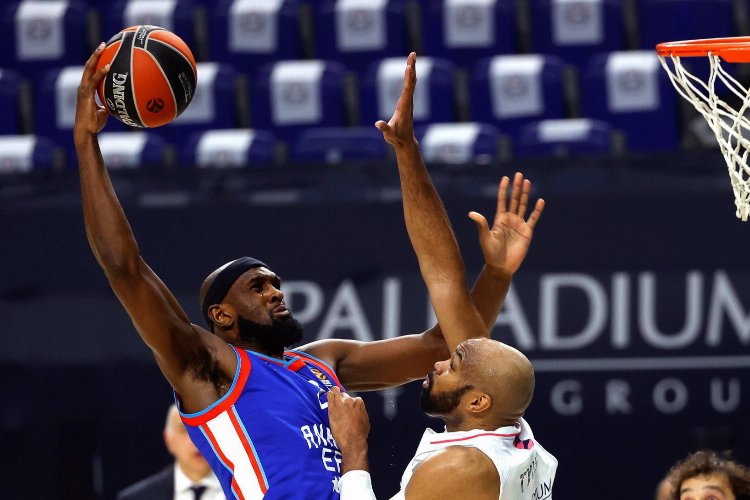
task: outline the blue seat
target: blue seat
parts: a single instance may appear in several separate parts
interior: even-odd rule
[[[492,1],[474,0],[431,0],[423,6],[422,26],[425,40],[423,54],[451,60],[457,65],[467,69],[472,68],[480,59],[500,54],[508,54],[515,53],[517,48],[516,11],[516,2],[512,0],[496,0]]]
[[[475,121],[495,124],[514,139],[524,124],[543,119],[564,118],[566,114],[565,90],[563,75],[564,65],[562,60],[554,56],[530,55],[506,55],[481,60],[474,71],[471,89],[471,118]]]
[[[0,175],[22,174],[34,171],[43,171],[61,167],[61,149],[50,139],[33,135],[9,135],[0,137]]]
[[[19,105],[19,101],[20,97],[19,92],[20,78],[18,73],[5,69],[0,69],[0,109],[2,109],[3,117],[0,121],[0,135],[5,134],[19,134],[22,130],[22,126]]]
[[[34,131],[36,135],[49,138],[58,144],[64,145],[69,165],[73,166],[77,164],[77,160],[72,139],[72,133],[75,116],[77,93],[83,70],[83,66],[70,66],[61,69],[51,70],[45,73],[39,84],[35,86],[34,109]],[[103,131],[122,131],[128,128],[114,118],[109,118]]]
[[[622,0],[531,0],[531,46],[532,52],[557,55],[567,62],[574,65],[580,70],[584,68],[591,57],[598,53],[616,51],[625,49],[625,36]]]
[[[675,92],[669,80],[664,74],[655,51],[631,51],[597,55],[590,63],[582,79],[581,88],[581,95],[586,97],[581,100],[583,115],[587,117],[605,121],[623,132],[626,138],[626,145],[629,150],[642,151],[675,150],[678,146],[678,112]]]
[[[184,164],[197,166],[199,168],[240,168],[258,165],[268,165],[274,163],[276,139],[272,133],[264,130],[244,129],[222,130],[210,130],[191,135],[182,148],[182,159]]]
[[[470,163],[479,164],[488,164],[493,162],[497,157],[500,134],[497,128],[491,125],[478,123],[436,123],[420,127],[414,132],[420,143],[424,161],[429,163],[460,164]]]
[[[248,2],[244,0],[229,0],[219,4],[211,16],[209,53],[212,61],[231,63],[236,66],[239,71],[254,76],[255,71],[260,65],[277,60],[300,59],[302,55],[298,22],[299,0],[269,0],[262,2]]]
[[[2,66],[17,70],[22,77],[31,79],[33,83],[45,72],[53,68],[84,63],[90,54],[86,39],[86,6],[75,0],[51,2],[40,0],[25,0],[4,5],[0,11],[2,18],[2,31],[6,34],[0,52],[0,58]]]
[[[579,155],[609,154],[612,149],[614,131],[610,125],[602,121],[582,118],[544,120],[527,124],[522,129],[517,140],[514,145],[514,153],[519,156],[527,157],[534,156],[552,156],[559,157]]]
[[[167,146],[166,141],[156,133],[142,130],[130,132],[108,132],[100,133],[98,137],[99,146],[107,169],[112,170],[121,170],[138,169],[144,167],[156,167],[164,165]]]
[[[737,34],[733,17],[732,0],[639,0],[640,47],[646,50],[652,50],[657,43],[682,40],[733,36]]]
[[[192,0],[118,0],[113,3],[104,16],[103,29],[103,38],[107,40],[126,27],[144,24],[159,26],[173,32],[183,40],[195,54],[196,51],[193,20],[193,9],[194,5]]]
[[[179,147],[188,135],[199,131],[217,128],[232,128],[237,126],[239,122],[237,106],[233,105],[237,102],[236,87],[237,73],[231,65],[209,62],[197,63],[198,79],[192,101],[185,111],[173,121],[161,127],[154,129],[172,143]]]
[[[406,7],[406,0],[324,0],[318,4],[316,16],[315,53],[316,58],[341,61],[348,70],[356,71],[360,76],[367,71],[370,64],[384,57],[399,56],[406,57],[408,48],[407,24],[405,15]]]
[[[449,122],[455,120],[455,104],[454,66],[449,60],[427,57],[419,57],[416,64],[418,82],[414,97],[414,124],[422,124],[432,122]],[[370,125],[379,119],[388,120],[392,115],[402,89],[406,60],[405,56],[385,59],[373,64],[367,73],[360,91],[360,116],[362,125]]]
[[[233,105],[236,101],[236,87],[237,71],[230,65],[211,62],[197,63],[197,78],[196,91],[191,102],[184,112],[172,122],[156,130],[171,142],[178,144],[189,134],[210,129],[234,128],[238,125],[237,108]]]
[[[341,163],[382,162],[387,159],[390,147],[384,140],[381,132],[372,127],[359,127],[343,128],[339,127],[321,128],[309,128],[302,133],[292,149],[291,160],[295,163],[337,164]]]
[[[254,128],[269,129],[278,137],[289,144],[293,144],[300,132],[309,127],[318,126],[346,126],[346,107],[343,93],[345,70],[341,64],[328,61],[308,60],[306,61],[285,61],[273,63],[264,66],[259,70],[251,96],[252,124]]]

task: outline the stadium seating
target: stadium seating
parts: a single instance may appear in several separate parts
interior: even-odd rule
[[[302,55],[298,20],[299,2],[295,0],[268,0],[261,2],[250,0],[233,0],[223,2],[216,6],[209,29],[210,35],[209,53],[212,61],[231,63],[241,72],[254,75],[256,67],[275,60],[301,59]]]
[[[166,141],[154,132],[138,131],[133,132],[108,132],[99,134],[98,141],[105,164],[109,170],[126,169],[136,169],[142,167],[151,167],[163,165],[166,148]]]
[[[69,165],[77,165],[72,137],[72,132],[75,115],[77,92],[84,66],[70,66],[60,69],[52,70],[45,73],[40,83],[35,87],[34,112],[34,132],[38,135],[50,138],[56,143],[65,146]],[[126,130],[126,126],[111,117],[107,122],[104,131],[119,131]]]
[[[169,141],[179,143],[188,135],[195,132],[209,129],[232,128],[236,126],[238,122],[236,101],[236,85],[237,71],[230,65],[211,62],[197,63],[197,70],[198,78],[194,97],[187,109],[176,119],[171,123],[158,129]]]
[[[195,52],[195,44],[193,18],[193,0],[118,0],[106,11],[103,19],[104,39],[107,40],[126,27],[142,24],[157,25],[177,34]]]
[[[27,173],[33,170],[49,170],[60,166],[58,161],[59,157],[58,153],[59,149],[52,140],[32,135],[9,135],[0,137],[0,175]]]
[[[514,0],[431,0],[422,7],[422,25],[424,36],[424,47],[422,51],[425,55],[449,59],[458,66],[468,69],[473,67],[479,59],[501,54],[515,53],[517,44],[516,9]]]
[[[584,68],[592,56],[601,52],[611,52],[625,49],[625,36],[622,4],[622,0],[530,0],[531,8],[532,52],[557,55],[567,63],[573,64],[580,69]]]
[[[406,0],[322,0],[317,6],[315,38],[315,56],[320,59],[336,60],[344,64],[347,69],[354,71],[361,75],[369,68],[370,64],[384,57],[405,57],[409,48],[405,13],[406,9]]]
[[[0,120],[0,134],[17,134],[21,133],[21,119],[19,107],[19,100],[20,96],[19,92],[20,78],[18,73],[5,69],[0,69],[0,109],[2,109],[2,120]]]
[[[45,71],[69,65],[82,64],[88,57],[90,52],[86,43],[86,7],[77,1],[64,1],[24,0],[0,6],[0,14],[2,18],[2,31],[7,34],[0,50],[0,65],[19,71],[22,77],[36,81]]]
[[[419,83],[415,91],[414,100],[414,124],[422,124],[432,122],[449,122],[455,120],[454,77],[454,65],[447,60],[427,57],[419,57],[416,64]],[[368,71],[360,91],[360,108],[361,124],[370,125],[379,119],[388,120],[393,113],[402,89],[406,61],[406,57],[396,57],[383,60],[373,64]]]
[[[563,118],[566,114],[563,74],[564,64],[560,59],[553,56],[531,55],[508,55],[481,60],[474,72],[471,87],[471,116],[474,121],[495,124],[514,139],[521,127],[527,123],[542,119]]]
[[[275,135],[289,144],[293,144],[301,131],[310,126],[342,126],[346,124],[346,110],[343,90],[345,70],[339,63],[323,61],[283,61],[263,66],[257,74],[251,94],[252,127],[272,130]]]
[[[634,151],[676,150],[678,143],[678,131],[676,93],[665,76],[654,51],[631,51],[629,52],[618,52],[596,56],[589,65],[582,81],[582,108],[584,116],[605,121],[622,131],[626,138],[627,149]]]
[[[311,128],[304,131],[292,149],[291,160],[295,163],[337,164],[342,163],[376,162],[386,160],[390,146],[384,140],[380,131],[371,126],[369,127],[358,127],[342,128],[338,127],[324,128]]]
[[[275,138],[273,134],[268,131],[248,129],[238,129],[228,130],[210,130],[194,134],[186,142],[182,150],[182,162],[186,165],[192,165],[202,168],[237,168],[271,164],[274,160]]]
[[[468,163],[487,164],[492,162],[496,157],[498,151],[499,131],[494,126],[477,123],[436,123],[421,127],[415,131],[416,136],[420,143],[423,157],[425,162],[449,164],[459,164]]]
[[[557,157],[566,156],[592,154],[606,154],[611,152],[613,143],[613,131],[610,125],[601,121],[589,119],[572,118],[570,119],[544,120],[527,124],[522,129],[514,146],[514,154],[518,156],[553,156]]]

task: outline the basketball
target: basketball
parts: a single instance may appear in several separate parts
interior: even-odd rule
[[[185,42],[172,32],[157,26],[141,25],[127,28],[118,33],[108,41],[97,65],[97,70],[108,63],[112,66],[98,89],[98,97],[111,115],[127,125],[140,128],[148,128],[162,126],[177,118],[188,106],[195,93],[197,76],[196,63],[193,55]]]

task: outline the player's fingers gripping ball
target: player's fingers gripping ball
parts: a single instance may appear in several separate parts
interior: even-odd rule
[[[98,97],[110,114],[123,123],[135,127],[156,127],[167,124],[176,118],[187,108],[195,93],[197,77],[196,63],[193,54],[183,40],[173,33],[157,26],[141,25],[127,28],[118,33],[109,40],[97,64],[97,70],[109,63],[111,68],[97,90]]]

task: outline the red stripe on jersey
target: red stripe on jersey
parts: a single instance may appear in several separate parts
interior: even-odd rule
[[[234,411],[229,411],[228,415],[250,461],[262,492],[264,496],[268,489],[256,455],[247,438],[240,424]]]
[[[340,388],[344,391],[344,388],[333,370],[324,363],[305,354],[299,351],[293,351],[288,354],[293,356],[295,355],[300,357],[306,362],[315,366],[321,370]]]
[[[238,353],[239,373],[231,391],[223,396],[214,407],[205,412],[193,417],[181,415],[182,421],[187,425],[195,427],[200,426],[211,420],[226,411],[234,405],[240,396],[249,377],[252,368],[252,364],[246,352],[242,349],[238,349],[232,346],[236,353]]]
[[[235,465],[228,459],[219,446],[215,437],[207,425],[201,425],[201,427],[221,461],[230,469],[232,477],[232,489],[237,497],[241,500],[245,499],[235,479]]]
[[[509,434],[489,433],[483,433],[472,436],[447,440],[433,441],[429,442],[432,444],[441,444],[445,443],[454,442],[464,441],[472,439],[479,437],[487,436],[491,436],[505,438],[514,437],[519,436],[520,432],[518,433]]]

